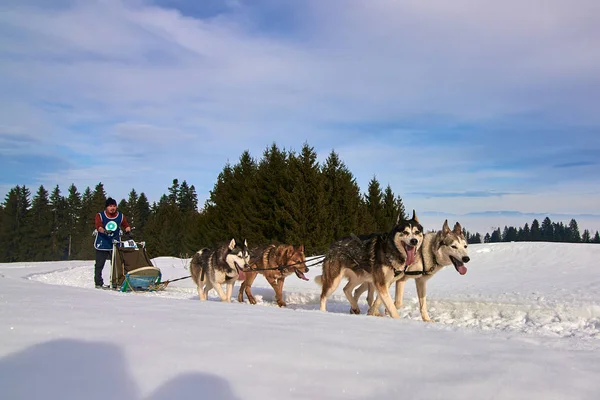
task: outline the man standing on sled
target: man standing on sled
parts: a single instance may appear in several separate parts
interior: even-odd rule
[[[121,212],[117,211],[117,204],[115,200],[109,197],[105,203],[105,210],[97,214],[95,218],[96,235],[94,246],[96,250],[95,259],[95,272],[94,279],[96,288],[103,288],[104,284],[103,280],[102,273],[106,260],[112,257],[113,240],[120,240],[121,231],[118,227],[123,227],[127,235],[131,236],[131,228],[128,223],[125,216]]]

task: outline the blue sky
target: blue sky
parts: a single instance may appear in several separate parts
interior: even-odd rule
[[[433,0],[429,2],[329,0],[249,0],[245,1],[139,0],[8,0],[0,6],[0,196],[17,184],[50,189],[58,183],[64,193],[72,182],[82,190],[101,181],[110,196],[125,198],[132,187],[154,200],[167,191],[174,177],[195,185],[202,204],[226,162],[235,163],[246,148],[257,159],[273,141],[283,148],[299,150],[305,141],[315,148],[321,161],[334,149],[354,174],[363,191],[373,176],[402,196],[407,208],[427,212],[463,213],[502,210],[600,215],[600,112],[600,10],[594,1],[517,1]]]

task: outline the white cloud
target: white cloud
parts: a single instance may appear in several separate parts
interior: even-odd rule
[[[322,155],[335,148],[364,188],[373,175],[399,193],[415,192],[495,190],[515,193],[534,186],[536,193],[497,198],[444,199],[443,206],[454,209],[503,207],[536,207],[541,203],[557,211],[571,206],[592,209],[577,191],[551,196],[541,195],[533,183],[546,169],[487,165],[484,160],[498,156],[497,140],[492,148],[487,138],[457,138],[454,146],[438,143],[444,125],[414,131],[413,126],[395,128],[382,140],[373,140],[376,129],[354,132],[327,129],[330,124],[402,122],[420,116],[444,117],[449,123],[492,124],[512,116],[538,112],[548,125],[570,120],[572,126],[597,126],[599,93],[600,33],[594,1],[581,1],[576,8],[570,2],[484,2],[463,0],[408,3],[381,0],[366,7],[359,1],[306,2],[290,11],[297,19],[294,32],[262,32],[247,12],[266,5],[238,2],[230,13],[203,20],[141,2],[105,1],[76,2],[74,7],[53,10],[19,6],[0,8],[0,49],[8,55],[0,66],[0,73],[7,81],[0,84],[0,114],[5,132],[23,132],[41,143],[31,152],[53,152],[54,146],[60,145],[77,157],[89,160],[70,171],[50,171],[37,181],[71,184],[68,178],[91,186],[100,180],[108,182],[123,174],[121,169],[108,169],[98,157],[98,146],[111,146],[113,156],[129,170],[157,176],[144,188],[139,174],[131,184],[141,191],[163,193],[172,178],[187,179],[207,194],[226,160],[234,162],[246,148],[256,157],[274,140],[282,147],[299,149],[306,140]],[[569,137],[536,137],[530,145],[538,155],[570,146],[600,147],[599,140],[574,131]],[[503,144],[507,153],[525,151],[513,142],[520,136],[514,131]],[[417,199],[425,207],[437,208],[439,199]],[[160,171],[150,172],[156,160],[160,159]]]

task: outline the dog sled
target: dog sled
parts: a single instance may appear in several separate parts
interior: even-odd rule
[[[160,269],[154,266],[148,256],[146,249],[145,242],[137,242],[133,240],[126,240],[124,241],[113,241],[113,247],[111,264],[112,264],[110,279],[112,288],[122,292],[156,291],[165,289],[169,282],[161,282],[162,275]]]

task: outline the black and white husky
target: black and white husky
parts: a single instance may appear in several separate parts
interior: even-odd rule
[[[354,288],[364,283],[371,283],[393,318],[400,318],[389,293],[389,287],[395,280],[400,279],[402,273],[408,265],[414,263],[416,254],[422,244],[423,236],[423,228],[420,224],[414,211],[412,219],[405,221],[398,220],[389,233],[376,233],[360,237],[354,236],[342,238],[332,244],[329,249],[323,262],[323,274],[315,278],[316,282],[322,286],[320,310],[326,311],[327,298],[335,291],[344,277],[348,278],[348,282],[343,291],[351,304],[351,312],[360,313],[356,300],[352,294]]]
[[[242,243],[233,239],[227,244],[225,244],[215,249],[210,249],[204,248],[195,253],[190,262],[190,270],[193,281],[196,283],[200,300],[206,300],[210,289],[215,289],[222,301],[230,303],[235,281],[245,279],[243,269],[248,267],[250,258],[248,248],[246,241]],[[221,284],[226,284],[226,292],[223,291]]]
[[[455,224],[453,230],[450,230],[447,219],[443,225],[442,230],[425,234],[422,245],[416,256],[415,262],[410,265],[400,279],[396,280],[395,308],[400,309],[403,304],[403,296],[405,284],[408,279],[415,279],[417,294],[419,299],[420,311],[423,321],[431,322],[426,303],[426,282],[444,267],[452,265],[460,275],[464,275],[468,272],[465,263],[469,263],[468,245],[459,222]],[[379,298],[373,303],[368,299],[370,307],[369,314],[378,316],[381,300]],[[373,291],[366,285],[362,285],[354,292],[354,301],[357,302],[361,294],[366,290]]]

